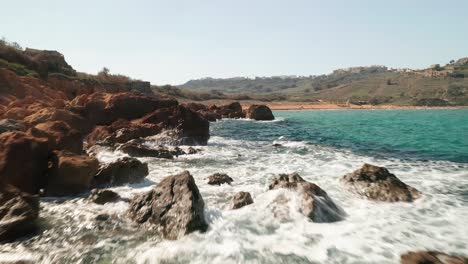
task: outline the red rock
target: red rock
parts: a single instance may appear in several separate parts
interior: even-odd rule
[[[125,120],[119,120],[108,126],[98,126],[94,128],[92,132],[88,136],[88,144],[93,145],[97,143],[114,145],[113,144],[117,143],[124,143],[129,141],[129,140],[142,138],[154,135],[160,133],[161,129],[158,125],[146,123],[140,123],[132,122]]]
[[[52,168],[49,170],[49,175],[46,188],[45,186],[46,195],[51,196],[65,196],[78,194],[89,190],[91,182],[99,167],[99,163],[96,158],[85,155],[78,155],[68,152],[60,151],[56,153]]]
[[[35,138],[22,132],[15,131],[13,132],[7,132],[0,134],[0,183],[13,185],[25,192],[36,193],[45,185],[48,167],[50,153],[47,139]]]
[[[51,121],[62,121],[72,128],[77,130],[83,133],[88,133],[91,128],[91,126],[88,120],[86,120],[81,116],[68,110],[62,109],[53,108],[49,107],[50,108],[45,108],[34,113],[24,118],[24,121],[32,125],[36,125],[40,123],[43,123]]]
[[[79,154],[83,152],[83,138],[82,134],[78,131],[74,129],[70,128],[68,124],[62,121],[48,121],[50,122],[41,123],[30,129],[29,133],[36,137],[43,137],[48,139],[52,149],[61,150],[66,150],[75,153]]]
[[[274,120],[274,117],[271,110],[268,106],[264,105],[251,105],[246,111],[246,117],[250,119],[259,120]]]
[[[183,106],[179,105],[180,106],[175,106],[159,109],[143,117],[135,122],[142,123],[161,124],[162,127],[166,129],[178,129],[181,133],[182,144],[207,144],[209,137],[209,122],[197,113],[190,110]]]

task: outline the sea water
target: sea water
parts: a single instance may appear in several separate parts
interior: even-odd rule
[[[205,215],[210,227],[206,233],[193,233],[175,241],[164,240],[150,231],[135,226],[126,216],[128,201],[102,205],[90,204],[84,197],[64,198],[45,198],[41,200],[40,234],[13,243],[0,245],[0,258],[21,258],[36,263],[397,263],[401,254],[408,251],[426,249],[468,255],[468,109],[448,109],[444,110],[370,110],[276,111],[276,121],[226,120],[210,123],[211,137],[207,146],[196,146],[202,151],[193,155],[181,156],[172,160],[149,158],[140,159],[149,164],[150,173],[144,183],[112,188],[124,198],[149,190],[166,176],[188,170],[194,177],[205,202]],[[420,190],[424,195],[413,203],[390,203],[370,201],[348,192],[339,182],[340,177],[361,167],[365,162],[386,167],[404,182]],[[305,179],[320,186],[348,214],[343,221],[332,223],[314,223],[298,212],[297,195],[286,190],[268,191],[269,180],[277,174],[297,172]],[[229,210],[230,198],[239,191],[251,192],[254,203],[238,210]],[[205,177],[217,172],[226,173],[234,179],[232,185],[210,186]],[[280,196],[289,197],[288,208],[279,218],[275,209],[275,200]],[[103,151],[97,157],[103,162],[109,162],[125,155],[119,152]],[[104,212],[111,216],[107,222],[96,221],[95,216]]]

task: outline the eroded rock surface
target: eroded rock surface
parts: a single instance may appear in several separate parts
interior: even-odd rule
[[[102,205],[108,203],[115,202],[120,199],[120,197],[116,192],[109,190],[105,190],[93,189],[88,199],[92,202],[98,204]]]
[[[453,256],[441,252],[433,251],[417,251],[413,252],[409,252],[401,255],[401,264],[468,264],[468,258],[465,257]]]
[[[391,202],[411,202],[423,195],[418,190],[404,183],[386,169],[386,168],[364,163],[363,167],[342,177],[341,181],[350,191],[372,200]]]
[[[246,111],[246,117],[250,119],[259,120],[274,120],[274,118],[273,114],[271,110],[268,106],[264,105],[251,105]]]
[[[148,224],[159,230],[164,237],[168,239],[176,239],[182,236],[195,231],[205,231],[208,225],[204,217],[204,201],[193,178],[187,170],[182,173],[164,178],[154,189],[148,192],[134,197],[131,201],[129,209],[129,216],[136,222],[140,224]]]
[[[231,203],[231,209],[238,209],[245,206],[253,203],[253,200],[250,193],[248,192],[237,192],[233,197]]]
[[[274,178],[269,186],[270,190],[282,188],[294,191],[301,197],[300,207],[300,212],[308,217],[315,222],[333,222],[342,220],[346,215],[344,211],[337,205],[333,201],[324,190],[322,190],[318,185],[306,181],[296,173],[290,174],[280,174],[278,177]]]
[[[216,173],[208,177],[208,182],[206,182],[210,185],[216,185],[227,184],[231,184],[233,181],[233,179],[226,174],[224,173]]]
[[[143,180],[148,174],[148,165],[139,161],[138,159],[129,157],[124,157],[114,162],[107,164],[103,164],[99,169],[93,179],[93,186],[97,187],[112,186],[117,186],[129,183],[135,183]]]

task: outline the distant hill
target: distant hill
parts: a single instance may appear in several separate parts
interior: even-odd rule
[[[424,105],[468,105],[468,58],[464,58],[457,61],[453,61],[444,66],[434,65],[427,69],[422,70],[400,69],[389,69],[384,66],[354,67],[336,70],[332,74],[316,76],[285,76],[246,78],[241,77],[224,79],[207,78],[196,80],[192,80],[178,87],[182,93],[186,92],[225,95],[229,97],[243,97],[260,100],[311,101],[326,101],[338,103],[373,104]]]

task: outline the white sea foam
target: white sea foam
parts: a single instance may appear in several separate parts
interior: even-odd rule
[[[125,198],[148,190],[166,176],[188,169],[194,177],[206,204],[205,215],[211,227],[205,234],[193,233],[177,241],[167,241],[151,236],[144,230],[136,228],[126,217],[128,202],[122,201],[114,204],[98,205],[88,203],[83,197],[69,200],[43,200],[41,217],[49,223],[43,234],[27,241],[0,246],[0,252],[34,252],[43,263],[91,263],[106,259],[113,259],[115,263],[344,263],[397,263],[400,254],[409,250],[428,249],[468,255],[468,229],[465,224],[468,217],[466,194],[468,187],[468,165],[442,161],[424,162],[374,158],[332,148],[291,141],[284,137],[275,140],[283,147],[274,147],[271,142],[257,142],[236,140],[213,136],[207,146],[201,146],[198,154],[181,156],[172,160],[145,158],[141,160],[149,163],[150,174],[145,182],[127,186],[111,188]],[[368,201],[347,192],[339,182],[341,176],[360,167],[364,163],[370,163],[386,167],[403,181],[415,187],[425,194],[422,198],[413,203],[385,203]],[[268,191],[268,185],[271,178],[279,173],[297,172],[305,179],[319,185],[348,214],[345,220],[333,223],[314,223],[298,212],[298,202],[295,194],[285,190]],[[238,210],[227,209],[232,196],[238,191],[248,191],[253,195],[254,203]],[[226,173],[234,179],[233,185],[212,186],[207,184],[206,177],[216,172]],[[104,152],[97,155],[101,161],[110,161],[122,156],[119,152]],[[111,214],[111,220],[105,225],[95,220],[96,214]],[[278,205],[275,200],[285,198],[287,202],[285,206]]]

